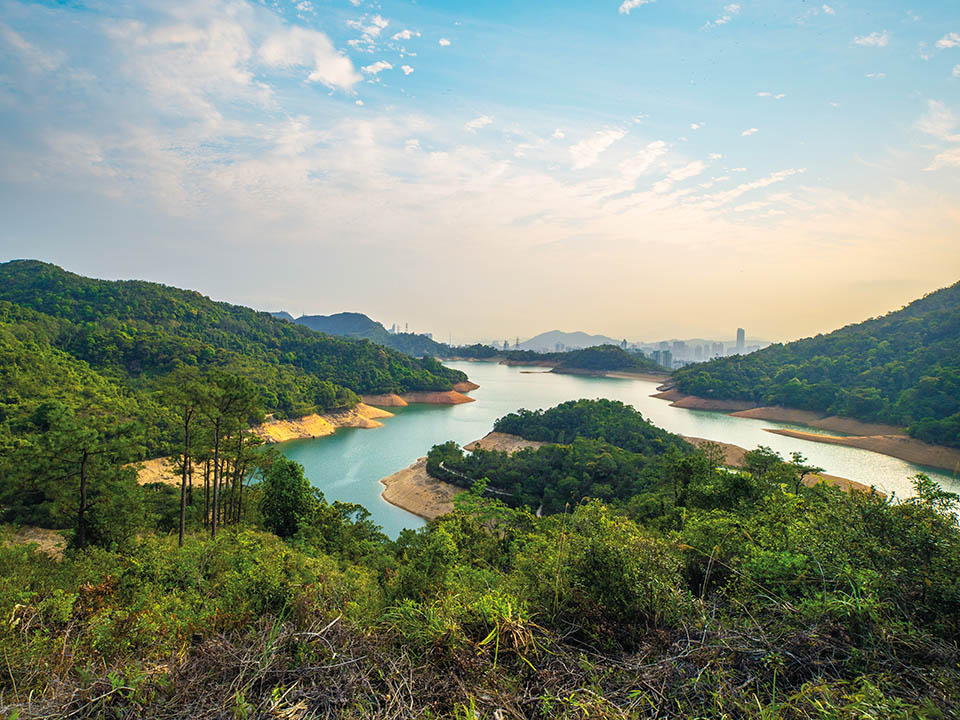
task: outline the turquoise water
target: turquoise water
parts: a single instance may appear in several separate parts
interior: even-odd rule
[[[477,402],[454,406],[413,405],[394,409],[397,417],[384,420],[384,427],[375,430],[345,429],[325,438],[287,442],[278,446],[287,456],[303,464],[312,483],[323,491],[328,499],[360,503],[370,510],[373,519],[393,538],[403,529],[423,526],[423,520],[382,500],[380,479],[411,464],[436,444],[451,439],[462,445],[488,433],[496,419],[519,408],[537,409],[550,407],[567,400],[583,398],[611,398],[631,404],[654,423],[675,433],[731,443],[750,449],[763,444],[786,456],[798,450],[829,473],[876,486],[885,492],[908,496],[911,491],[910,477],[923,470],[953,492],[960,491],[960,484],[949,474],[876,453],[779,436],[763,430],[769,427],[805,429],[799,426],[735,417],[720,413],[671,408],[667,402],[650,397],[656,390],[657,382],[554,374],[535,369],[509,367],[494,363],[450,362],[448,366],[463,370],[481,387],[470,394]]]

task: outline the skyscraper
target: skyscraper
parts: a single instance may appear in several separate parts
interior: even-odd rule
[[[737,331],[736,348],[738,354],[742,354],[744,350],[745,346],[745,332],[743,328],[738,328]]]

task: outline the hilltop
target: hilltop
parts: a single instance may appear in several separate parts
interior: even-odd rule
[[[555,330],[541,333],[519,344],[519,349],[540,352],[553,352],[557,350],[557,345],[561,344],[570,349],[579,349],[602,345],[618,345],[620,340],[602,335],[592,335],[581,331],[569,332]]]
[[[776,344],[746,356],[732,356],[686,367],[674,373],[678,391],[710,399],[744,400],[761,405],[779,405],[907,427],[911,436],[932,443],[960,446],[960,283],[929,294],[896,311],[814,337],[783,344]]]
[[[380,323],[361,313],[351,312],[344,312],[326,316],[317,315],[313,316],[303,315],[293,321],[297,323],[313,330],[336,336],[367,340],[399,351],[415,357],[443,355],[448,349],[446,345],[434,341],[425,335],[413,333],[391,333]]]

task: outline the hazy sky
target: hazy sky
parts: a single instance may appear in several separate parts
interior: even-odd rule
[[[258,308],[313,314],[352,310],[456,340],[530,335],[557,327],[649,340],[673,336],[730,336],[741,325],[753,336],[787,340],[877,315],[960,278],[960,2],[877,0],[849,2],[650,0],[407,2],[352,0],[147,0],[0,2],[0,258],[37,257],[97,277],[152,279]]]

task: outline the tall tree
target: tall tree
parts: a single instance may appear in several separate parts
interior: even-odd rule
[[[191,430],[197,415],[203,405],[204,399],[204,389],[198,369],[191,366],[183,366],[172,373],[166,378],[161,391],[164,402],[176,410],[178,418],[183,434],[183,447],[181,457],[181,483],[178,545],[182,547],[185,533],[188,477],[192,470],[191,439]]]

